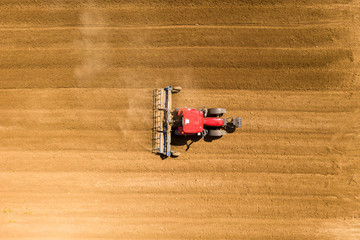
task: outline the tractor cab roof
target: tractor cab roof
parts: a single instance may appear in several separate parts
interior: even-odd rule
[[[179,116],[182,116],[182,127],[184,132],[187,133],[191,134],[194,133],[199,133],[203,131],[203,113],[200,111],[195,109],[187,108],[182,108],[184,109],[180,109],[178,113]]]

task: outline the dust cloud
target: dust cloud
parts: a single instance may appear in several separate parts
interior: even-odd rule
[[[107,31],[100,27],[97,27],[97,25],[103,25],[106,21],[106,20],[100,11],[95,9],[91,9],[90,7],[86,7],[80,16],[80,23],[81,39],[77,39],[74,43],[74,51],[81,51],[82,55],[82,61],[80,65],[75,68],[74,73],[76,77],[77,87],[91,87],[94,85],[94,81],[103,73],[107,66],[106,62],[106,58],[104,52],[108,47],[107,38]]]

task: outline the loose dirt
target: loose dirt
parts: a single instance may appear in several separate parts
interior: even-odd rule
[[[168,1],[164,0],[148,1],[97,1],[64,0],[30,1],[1,0],[0,6],[0,239],[156,239],[168,238],[289,239],[360,239],[360,111],[360,2],[353,0],[284,0]],[[243,117],[243,128],[212,142],[200,141],[186,145],[172,146],[182,153],[181,158],[163,160],[151,153],[152,88],[179,84],[184,90],[173,98],[175,106],[228,108],[228,115]]]

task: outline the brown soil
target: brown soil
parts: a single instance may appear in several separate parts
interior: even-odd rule
[[[356,0],[276,0],[174,1],[167,0],[103,1],[58,0],[36,1],[1,0],[0,8],[0,239],[159,239],[163,238],[294,239],[360,239],[360,3]],[[186,145],[173,146],[182,153],[180,158],[163,160],[151,153],[151,128],[152,88],[179,84],[184,90],[173,98],[175,106],[202,107],[226,107],[230,115],[243,117],[243,128],[212,142],[200,141],[192,143],[188,150]]]

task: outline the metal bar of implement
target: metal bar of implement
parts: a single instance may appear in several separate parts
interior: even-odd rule
[[[165,108],[166,108],[165,112],[166,118],[165,116],[166,126],[164,132],[166,135],[166,141],[163,143],[166,144],[166,156],[170,156],[171,154],[171,120],[172,122],[171,115],[172,96],[172,87],[170,87],[170,86],[165,88],[166,92],[165,91],[166,97],[166,104]]]
[[[172,121],[171,117],[172,117],[171,113],[172,103],[172,86],[167,87],[162,89],[154,89],[153,94],[153,124],[152,145],[152,149],[154,153],[170,156],[171,154],[171,127]]]
[[[160,153],[163,151],[162,148],[161,140],[162,136],[159,130],[161,130],[161,111],[159,110],[161,103],[161,89],[154,89],[153,94],[153,127],[152,131],[153,131],[152,151],[155,153]]]

